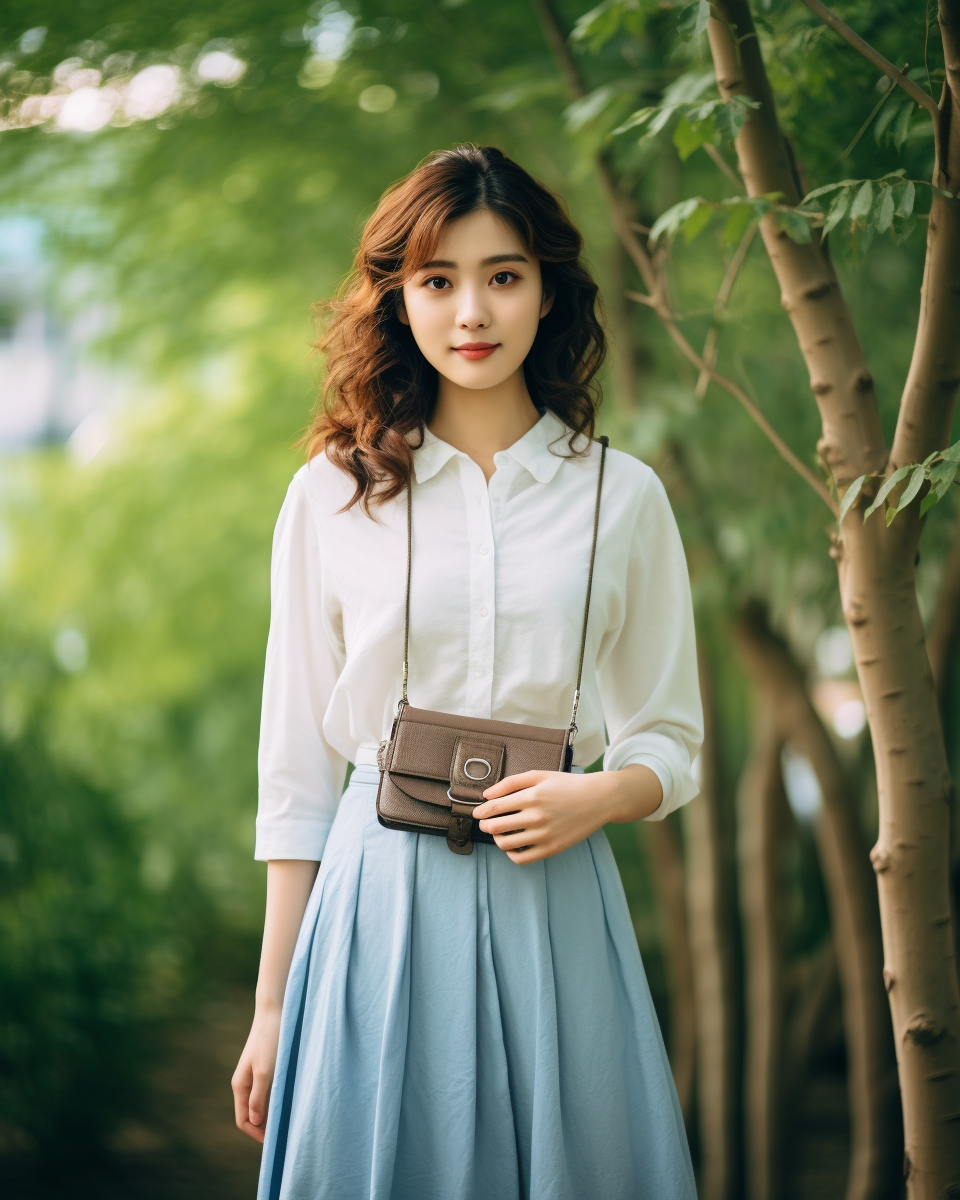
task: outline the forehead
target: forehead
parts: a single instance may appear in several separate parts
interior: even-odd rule
[[[459,266],[467,266],[492,256],[514,253],[533,261],[533,256],[516,231],[509,223],[488,210],[479,210],[448,222],[443,226],[430,256],[430,260],[440,259],[455,262]]]

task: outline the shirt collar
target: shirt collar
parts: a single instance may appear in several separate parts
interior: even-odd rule
[[[527,470],[538,482],[545,483],[553,479],[563,458],[571,456],[563,440],[570,432],[561,420],[548,410],[527,433],[503,452]],[[417,483],[422,483],[436,475],[459,452],[452,446],[438,438],[425,427],[422,445],[414,450],[414,466]]]

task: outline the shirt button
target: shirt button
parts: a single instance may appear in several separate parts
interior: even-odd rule
[[[487,555],[489,552],[489,546],[482,546],[478,552],[482,555]]]
[[[488,614],[488,610],[485,606],[480,608],[480,616],[485,618]]]

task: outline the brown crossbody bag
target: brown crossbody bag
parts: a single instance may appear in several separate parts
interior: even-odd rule
[[[579,703],[599,522],[607,438],[602,436],[591,549],[577,673],[570,723],[566,729],[553,729],[418,709],[409,705],[407,693],[412,553],[412,488],[407,487],[407,556],[402,694],[389,738],[379,745],[377,759],[380,775],[376,809],[380,824],[391,829],[446,836],[448,847],[457,854],[471,854],[474,841],[494,842],[492,835],[482,832],[473,818],[473,809],[483,801],[483,791],[507,776],[534,770],[569,771],[572,764],[572,745],[577,733],[576,717]]]

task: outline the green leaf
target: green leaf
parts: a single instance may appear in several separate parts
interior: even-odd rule
[[[899,197],[898,204],[896,210],[896,215],[904,218],[908,217],[912,214],[915,197],[915,186],[912,181],[907,181],[896,189],[899,191],[902,186],[902,193]]]
[[[845,180],[835,183],[824,185],[812,191],[805,196],[800,204],[806,206],[807,202],[838,189],[850,188],[861,181],[855,180]]]
[[[960,463],[960,440],[946,450],[940,453],[939,457],[944,461],[951,462],[956,462]]]
[[[749,97],[741,96],[736,96],[718,106],[713,114],[713,121],[720,136],[735,141],[743,127],[750,110],[760,108],[760,104]]]
[[[649,121],[653,114],[659,111],[657,107],[646,107],[635,112],[623,123],[611,131],[611,136],[618,135],[636,128]]]
[[[920,516],[923,517],[926,513],[940,498],[936,492],[931,489],[921,502],[920,511]]]
[[[882,485],[874,501],[864,513],[864,522],[874,512],[882,506],[892,489],[914,469],[914,464],[908,464],[895,471]]]
[[[795,210],[786,210],[777,213],[777,219],[780,226],[795,243],[806,244],[811,241],[811,224],[805,217]]]
[[[894,144],[899,151],[908,137],[910,124],[913,114],[913,105],[908,103],[902,109],[897,121],[893,127],[891,134]]]
[[[884,105],[877,118],[874,129],[875,140],[879,145],[888,128],[900,112],[903,104],[910,105],[905,95],[901,103],[899,92]]]
[[[678,105],[663,105],[655,113],[651,121],[647,136],[654,136],[660,132],[674,115],[678,109]]]
[[[854,198],[850,211],[850,217],[853,222],[865,218],[871,209],[873,198],[873,183],[868,180],[861,185]]]
[[[894,204],[893,189],[885,185],[882,190],[877,212],[876,222],[878,231],[882,233],[886,232],[892,224],[894,215]]]
[[[725,245],[738,244],[757,215],[756,208],[752,204],[740,203],[733,206],[725,224],[721,236],[721,242]]]
[[[695,102],[710,88],[716,86],[716,75],[712,68],[688,71],[676,79],[664,90],[662,104],[676,106],[682,104]]]
[[[705,204],[700,206],[683,222],[682,229],[684,240],[688,245],[704,229],[709,222],[713,214],[713,209]]]
[[[709,0],[699,0],[694,31],[694,36],[698,36],[706,31],[707,25],[711,15],[711,9]]]
[[[852,197],[852,188],[844,187],[834,199],[823,225],[823,233],[827,234],[839,223],[846,213]]]
[[[900,244],[907,240],[916,227],[917,223],[916,218],[911,217],[905,221],[895,223],[894,233],[897,243]]]
[[[576,132],[600,115],[618,94],[616,88],[609,86],[605,86],[597,89],[580,99],[575,101],[565,110],[564,117],[568,130]]]
[[[649,241],[654,245],[662,236],[673,237],[686,219],[699,207],[701,202],[699,197],[694,197],[680,202],[664,212],[655,222],[650,232]]]
[[[843,520],[861,493],[862,487],[868,476],[865,474],[857,478],[849,485],[844,494],[840,505],[838,517],[838,524],[842,524]]]
[[[896,507],[895,512],[899,512],[906,508],[913,500],[916,496],[925,480],[925,472],[923,466],[919,465],[914,468],[913,473],[907,486],[904,490]]]
[[[717,132],[711,119],[701,120],[692,125],[688,117],[682,117],[673,132],[673,140],[681,159],[685,161],[692,153],[707,141],[715,141]]]
[[[960,464],[945,461],[937,464],[928,472],[932,489],[940,499],[945,495],[955,480]]]
[[[637,0],[605,0],[601,4],[589,11],[578,19],[571,35],[571,42],[586,42],[591,52],[596,53],[623,28],[636,36],[642,29],[644,15]]]

